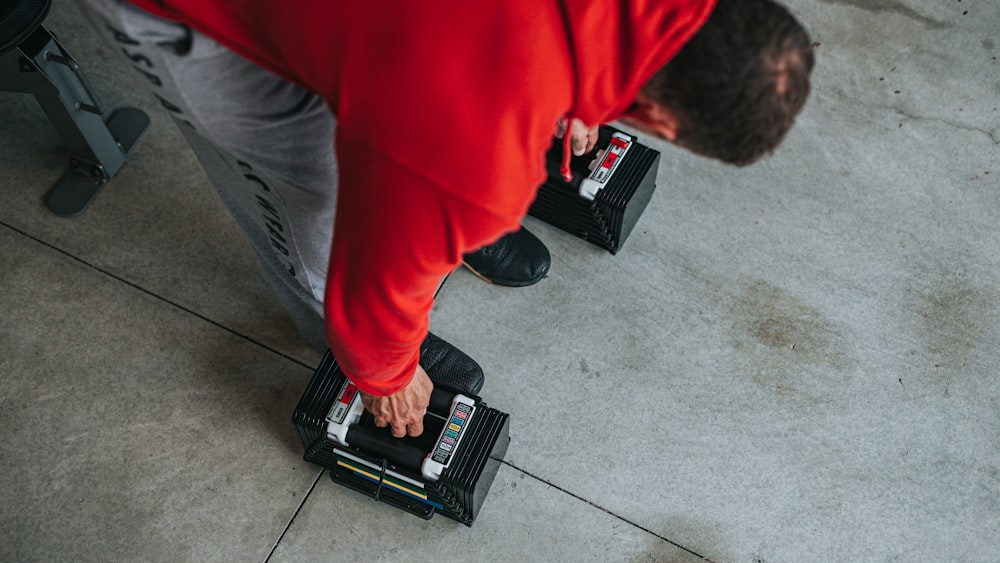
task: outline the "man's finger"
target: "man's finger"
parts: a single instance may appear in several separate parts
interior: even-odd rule
[[[574,155],[580,156],[592,150],[598,138],[598,127],[588,127],[581,121],[574,119],[571,127],[572,145]]]
[[[596,145],[599,138],[599,128],[596,127],[589,130],[588,135],[586,152],[590,152]]]
[[[413,437],[417,437],[421,435],[423,431],[423,424],[421,420],[420,422],[416,422],[412,423],[407,426],[409,433],[409,435]]]
[[[406,425],[401,425],[393,424],[391,432],[393,437],[400,438],[404,437],[407,433],[406,429]]]
[[[561,119],[557,121],[557,126],[555,136],[561,139],[566,132],[567,125],[567,121],[565,119]]]

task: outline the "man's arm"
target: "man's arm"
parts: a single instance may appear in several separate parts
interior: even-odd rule
[[[432,385],[419,364],[419,349],[427,333],[428,318],[435,292],[442,278],[458,265],[464,253],[489,244],[505,232],[518,227],[519,216],[501,217],[403,166],[385,154],[362,143],[349,144],[338,138],[337,147],[350,146],[350,151],[338,151],[340,181],[336,222],[324,304],[328,341],[345,374],[361,389],[366,405],[380,423],[391,426],[395,435],[418,434]]]

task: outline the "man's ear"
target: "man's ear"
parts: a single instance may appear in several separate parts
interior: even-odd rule
[[[629,108],[619,119],[622,123],[629,125],[646,133],[654,135],[669,141],[674,141],[677,137],[680,124],[679,120],[673,112],[641,91],[637,95],[633,103]]]

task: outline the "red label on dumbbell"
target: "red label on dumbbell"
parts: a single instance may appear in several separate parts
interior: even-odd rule
[[[342,424],[357,393],[357,387],[350,380],[346,380],[338,393],[337,398],[327,420],[336,424]]]

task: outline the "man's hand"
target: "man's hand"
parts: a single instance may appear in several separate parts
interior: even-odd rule
[[[391,426],[393,436],[399,438],[409,435],[415,437],[423,433],[423,418],[426,411],[433,388],[433,384],[422,367],[418,365],[414,376],[409,385],[393,395],[385,396],[377,396],[361,392],[361,399],[367,410],[373,414],[377,427]]]
[[[572,151],[575,156],[580,156],[589,152],[593,149],[598,139],[599,130],[599,126],[588,127],[579,119],[573,118],[571,121],[570,132]],[[563,118],[558,121],[555,136],[561,139],[565,134],[567,125],[567,121]]]

